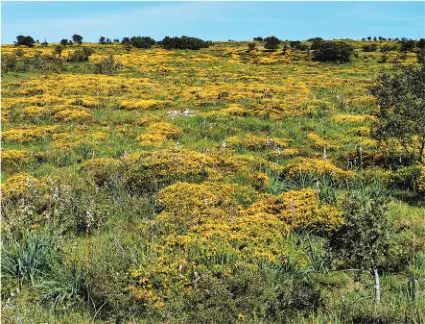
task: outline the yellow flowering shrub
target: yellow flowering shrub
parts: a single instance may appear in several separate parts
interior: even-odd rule
[[[150,115],[145,115],[136,122],[137,125],[142,126],[147,126],[153,123],[157,122],[161,121],[160,120],[157,116],[148,114]]]
[[[55,113],[53,117],[57,120],[59,121],[70,122],[76,122],[78,123],[87,121],[91,120],[91,116],[89,110],[85,108],[80,107],[76,107],[74,108],[61,110]]]
[[[39,191],[44,188],[45,184],[44,182],[25,173],[19,173],[8,178],[6,182],[2,184],[2,200],[17,200],[30,197],[28,196],[37,196]]]
[[[164,122],[157,122],[159,123],[154,123],[150,125],[145,129],[144,133],[137,138],[137,140],[141,141],[140,146],[160,146],[167,140],[171,139],[175,139],[183,135],[183,132],[176,126],[172,124]]]
[[[145,99],[147,100],[123,100],[119,101],[119,106],[127,110],[133,110],[137,109],[142,110],[155,109],[160,107],[161,102],[157,100],[149,99]]]
[[[95,108],[100,106],[100,99],[95,97],[89,96],[79,96],[81,97],[69,99],[67,103],[74,105],[81,106],[89,108]]]
[[[310,141],[311,142],[313,147],[318,149],[322,149],[323,150],[325,148],[329,150],[336,150],[340,148],[340,145],[339,145],[333,141],[325,140],[323,139],[318,135],[314,133],[308,133],[307,136],[308,141]]]
[[[45,115],[49,112],[49,109],[47,107],[41,106],[29,106],[23,109],[23,113],[27,116],[32,117],[39,117]]]
[[[234,116],[243,117],[250,116],[252,113],[248,110],[242,107],[241,105],[237,104],[229,104],[227,108],[220,110],[219,113],[220,115],[229,116]]]
[[[340,114],[342,115],[337,115],[333,116],[333,120],[336,122],[348,124],[361,124],[367,122],[373,121],[377,118],[376,117],[371,115],[358,115],[344,114]]]
[[[15,168],[33,161],[33,156],[32,152],[28,151],[20,150],[15,150],[1,149],[1,159],[2,169],[4,169],[8,171]]]
[[[268,175],[264,173],[260,172],[258,173],[253,173],[248,176],[249,179],[254,188],[258,190],[262,190],[266,189],[269,185],[270,183],[270,179]]]
[[[247,209],[248,214],[264,213],[277,215],[281,221],[285,222],[291,229],[300,229],[313,228],[319,231],[328,231],[336,228],[342,223],[342,212],[335,206],[320,203],[319,196],[319,192],[311,189],[306,189],[299,191],[291,191],[285,192],[276,197],[269,197],[255,203]]]
[[[292,157],[300,154],[300,150],[296,148],[288,148],[282,149],[278,148],[268,153],[268,157],[272,159],[274,159],[282,157]]]
[[[2,136],[3,140],[11,142],[28,142],[32,143],[43,138],[49,137],[57,128],[57,126],[22,126],[22,127],[10,129],[2,132]]]
[[[198,182],[217,172],[217,167],[220,158],[192,151],[175,149],[165,149],[151,152],[143,152],[126,155],[121,158],[121,165],[123,169],[124,180],[128,185],[138,187],[144,190],[154,190],[159,188],[164,185],[177,181],[185,181]]]

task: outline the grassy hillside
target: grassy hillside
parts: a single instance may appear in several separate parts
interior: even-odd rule
[[[362,52],[363,42],[347,41],[357,49],[353,61],[343,64],[314,62],[308,50],[266,51],[259,45],[251,52],[246,43],[217,43],[201,51],[127,48],[118,44],[106,45],[86,44],[55,51],[56,46],[25,48],[2,46],[2,278],[2,320],[6,323],[87,323],[158,323],[422,323],[425,319],[425,164],[404,161],[403,147],[393,142],[382,146],[370,133],[379,108],[369,89],[380,71],[391,71],[395,63],[417,66],[416,54]],[[350,260],[331,256],[329,240],[345,223],[349,193],[377,187],[384,192],[388,243],[376,267],[381,279],[382,301],[375,303],[375,283],[369,269]],[[91,50],[87,60],[73,62],[69,58],[85,48]]]

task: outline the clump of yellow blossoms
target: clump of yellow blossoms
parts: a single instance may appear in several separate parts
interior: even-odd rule
[[[159,107],[161,102],[157,100],[150,99],[146,99],[144,100],[123,100],[119,101],[119,106],[127,110],[132,110],[141,109],[139,110],[155,109]]]
[[[164,144],[168,140],[176,139],[184,134],[177,126],[172,124],[164,122],[159,122],[150,125],[145,129],[144,133],[137,138],[141,142],[140,145],[143,146],[160,146]]]
[[[2,132],[2,136],[3,140],[12,142],[16,142],[20,143],[27,142],[33,143],[40,139],[45,138],[51,135],[57,128],[56,126],[23,126],[21,127],[12,129]]]
[[[346,114],[342,115],[334,115],[333,120],[340,123],[349,124],[361,124],[363,123],[372,121],[376,119],[376,117],[371,115],[357,115]]]
[[[76,107],[71,106],[71,107],[65,109],[61,109],[55,113],[53,117],[57,120],[59,121],[70,122],[77,122],[77,123],[91,120],[91,117],[89,109],[81,107],[75,106]]]
[[[134,271],[130,275],[137,283],[129,288],[135,296],[145,302],[158,303],[170,293],[169,286],[178,287],[184,291],[189,287],[195,272],[199,273],[216,268],[225,271],[220,265],[224,260],[237,260],[248,263],[263,262],[278,264],[284,259],[288,249],[283,243],[288,232],[292,229],[310,228],[321,232],[337,228],[342,222],[341,213],[335,206],[324,204],[320,202],[318,193],[310,189],[286,192],[278,196],[266,196],[255,201],[246,209],[240,204],[238,193],[247,196],[247,188],[232,184],[206,182],[198,184],[178,182],[160,191],[155,202],[162,210],[159,216],[149,224],[162,233],[163,240],[156,245],[157,261],[154,265]],[[157,289],[153,290],[152,285],[159,282]],[[256,197],[252,196],[251,203]]]
[[[308,133],[307,135],[307,139],[312,142],[314,148],[323,149],[325,148],[329,150],[336,150],[340,148],[340,145],[332,141],[322,139],[320,136],[314,133]]]
[[[332,230],[338,227],[342,221],[342,213],[334,206],[326,204],[321,204],[319,200],[319,192],[311,189],[306,189],[299,191],[288,191],[276,197],[269,197],[255,203],[247,209],[248,214],[264,213],[278,215],[279,219],[287,224],[290,228],[299,229],[314,228],[315,230],[322,231]]]
[[[20,173],[10,177],[1,187],[2,189],[2,199],[15,200],[23,199],[32,195],[43,187],[45,183],[25,173]]]
[[[49,112],[49,109],[47,107],[41,106],[29,106],[23,109],[23,111],[24,115],[31,117],[39,117],[45,115]]]
[[[29,163],[33,160],[33,156],[32,152],[21,150],[15,150],[1,149],[1,157],[2,167],[10,172],[11,170],[12,169],[24,164]]]
[[[243,117],[250,116],[252,113],[248,110],[242,107],[241,105],[237,104],[229,104],[227,108],[220,110],[219,113],[220,115],[229,116],[234,116]]]
[[[205,179],[212,174],[215,174],[220,159],[217,157],[192,151],[175,149],[165,149],[151,152],[143,152],[126,155],[121,158],[121,165],[123,169],[124,180],[128,185],[148,189],[158,189],[164,184],[168,184],[174,181],[184,180],[193,182],[197,182]]]

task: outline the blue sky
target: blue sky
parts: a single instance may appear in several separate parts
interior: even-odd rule
[[[63,38],[69,38],[75,33],[82,35],[85,41],[97,41],[101,35],[111,38],[121,38],[125,36],[144,35],[160,40],[165,36],[175,36],[188,35],[210,40],[249,40],[253,37],[275,35],[282,39],[300,40],[318,36],[328,39],[345,38],[360,38],[368,36],[400,37],[417,38],[425,37],[424,27],[425,23],[425,1],[409,2],[228,2],[74,2],[22,2],[2,1],[1,6],[2,43],[12,43],[18,34],[31,35],[40,41],[57,42]]]

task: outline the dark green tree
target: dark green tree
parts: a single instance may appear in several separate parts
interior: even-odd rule
[[[80,45],[82,44],[83,38],[81,35],[76,34],[75,33],[72,37],[73,42]]]
[[[121,42],[122,45],[129,44],[130,44],[130,38],[128,37],[124,37]]]
[[[61,45],[66,46],[69,44],[68,40],[66,39],[62,39],[60,42]]]
[[[99,39],[99,44],[105,44],[106,42],[106,38],[103,36],[102,35]]]
[[[15,43],[15,45],[19,46],[20,45],[29,47],[33,47],[35,43],[34,39],[30,36],[19,35],[15,38],[17,39]]]
[[[321,42],[315,43],[313,55],[313,59],[317,61],[326,62],[328,61],[333,62],[338,62],[342,63],[351,61],[351,56],[354,52],[353,47],[346,43],[341,41],[323,41]]]
[[[130,41],[131,45],[137,48],[142,48],[146,49],[151,48],[154,44],[155,46],[156,41],[150,37],[144,36],[143,37],[139,36],[135,36],[130,39]]]
[[[353,189],[347,194],[343,201],[343,211],[344,223],[339,229],[329,234],[327,245],[328,252],[333,260],[338,261],[343,261],[347,265],[356,269],[369,271],[375,280],[375,299],[378,304],[380,301],[381,293],[379,272],[380,262],[388,249],[390,241],[390,226],[385,214],[387,209],[388,197],[382,190],[379,183],[375,183],[373,186]]]
[[[397,140],[404,149],[406,154],[416,156],[419,160],[424,161],[425,139],[425,66],[419,68],[409,67],[397,67],[393,73],[381,73],[378,77],[375,84],[371,90],[372,94],[376,97],[379,107],[378,117],[373,126],[373,136],[382,142],[391,139]]]
[[[275,51],[279,46],[281,42],[277,37],[273,36],[269,36],[269,37],[264,38],[264,47],[269,50]]]

